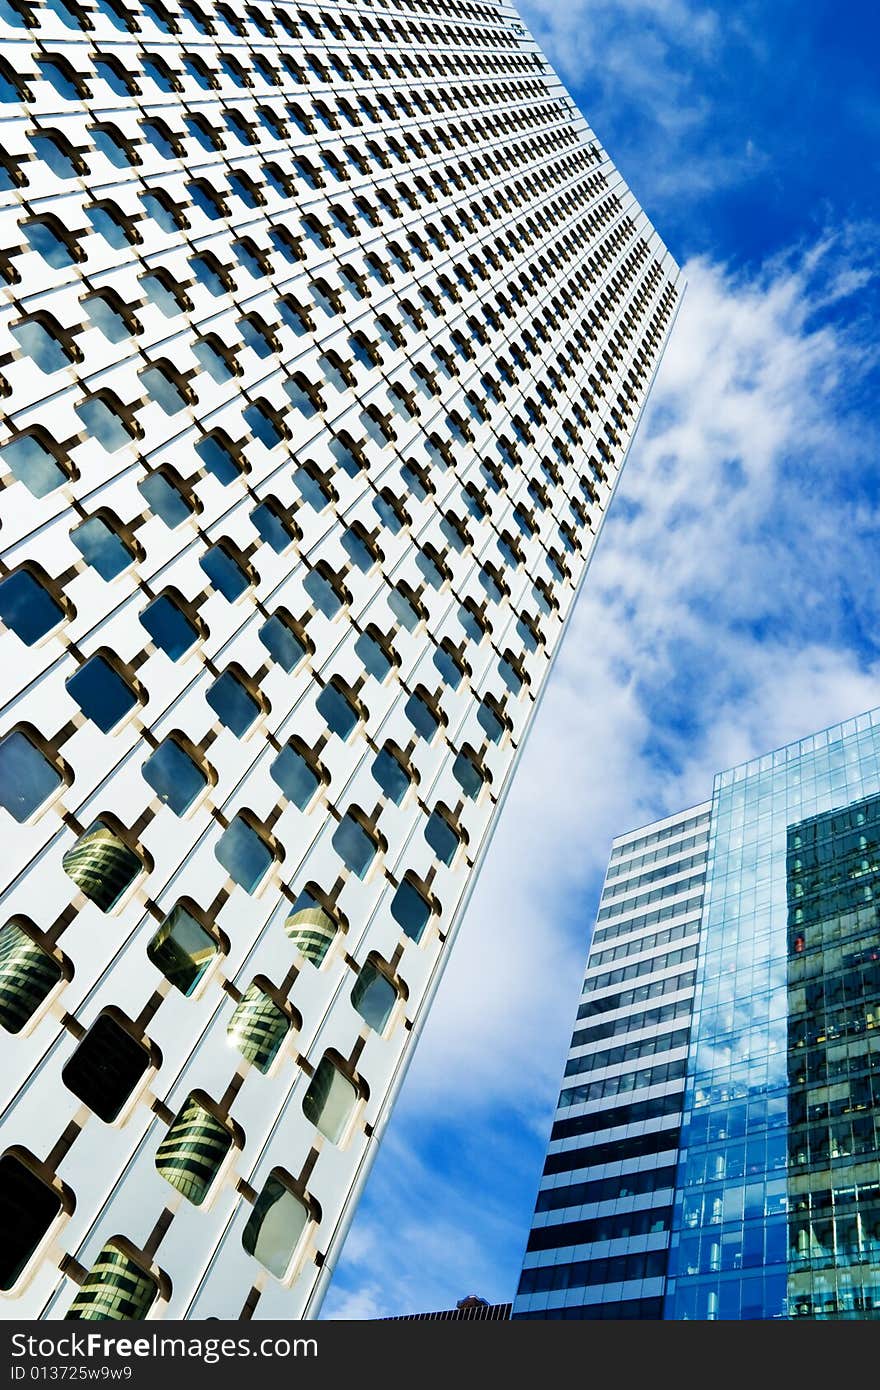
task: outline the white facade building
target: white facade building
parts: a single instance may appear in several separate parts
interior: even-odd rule
[[[313,1317],[436,984],[604,516],[677,306],[678,269],[510,5],[447,0],[248,4],[241,0],[0,0],[0,883],[1,1225],[7,1237],[0,1275],[6,1317]]]

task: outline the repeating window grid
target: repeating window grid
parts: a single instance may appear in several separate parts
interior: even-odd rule
[[[175,720],[177,714],[185,708],[187,697],[192,707],[192,698],[193,692],[200,692],[200,688],[207,683],[207,676],[202,672],[188,682],[185,693],[181,689],[174,701],[163,710],[158,710],[155,705],[150,712],[154,719],[153,725],[147,727],[133,721],[126,729],[130,728],[140,733],[145,730],[147,734],[152,735],[154,738],[165,733]],[[237,525],[235,516],[236,512],[240,515],[249,501],[257,500],[262,494],[253,490],[248,498],[240,498],[234,509],[218,515],[213,518],[206,514],[202,528],[202,532],[206,540],[212,540],[221,535],[229,535],[241,545],[246,555],[252,546],[249,535],[242,532],[241,528]],[[216,675],[216,671],[223,669],[225,663],[221,658],[238,655],[241,650],[240,639],[257,624],[253,614],[249,614],[247,621],[236,630],[227,626],[220,635],[221,639],[216,644],[209,640],[204,642],[201,648],[203,658],[212,662],[214,669],[210,670],[212,677]],[[228,758],[224,759],[223,773],[225,777],[221,779],[226,786],[228,777],[231,773],[239,779],[234,788],[231,797],[215,806],[209,801],[201,803],[201,809],[214,815],[218,814],[222,817],[228,818],[227,813],[236,808],[239,803],[239,797],[245,795],[240,791],[252,769],[256,766],[262,756],[265,762],[265,754],[259,755],[249,765],[246,759],[239,759],[233,770],[232,762]],[[501,600],[501,611],[506,612],[508,604],[511,609],[511,615],[507,622],[507,628],[502,630],[493,648],[487,648],[486,657],[481,671],[475,667],[470,678],[474,688],[478,688],[481,680],[485,682],[490,668],[494,668],[494,663],[497,658],[497,653],[505,650],[504,638],[509,630],[512,634],[517,622],[516,612],[513,608],[513,603],[519,599],[517,593],[512,593],[508,596],[503,596]],[[104,793],[104,787],[112,777],[114,788],[125,785],[123,777],[130,764],[134,761],[134,750],[133,747],[129,754],[120,759],[109,772],[104,782],[89,791],[88,802],[77,805],[77,812],[85,821],[90,803],[94,803],[94,809],[98,809],[100,805],[100,798]],[[566,596],[563,600],[563,605],[559,612],[559,616],[553,619],[553,623],[546,626],[551,629],[551,634],[548,640],[552,646],[553,636],[558,628],[559,621],[564,615],[570,600],[568,596],[573,593],[583,560],[582,556],[579,561],[569,561],[571,568],[565,591]],[[155,814],[156,809],[154,806],[152,822],[149,816],[145,822],[143,814],[139,819],[144,822],[140,827],[140,842],[149,853],[150,837],[148,833],[155,828],[157,832],[165,832],[160,838],[168,839],[168,824],[163,825],[161,813],[157,818]],[[172,581],[178,576],[180,569],[180,556],[176,555],[164,562],[150,579],[151,586],[158,580]],[[211,754],[213,749],[219,750],[221,741],[230,744],[230,739],[223,734],[216,726],[204,732],[201,744],[207,754]],[[261,379],[256,375],[247,379],[246,387],[250,395],[258,394],[262,388],[267,388],[270,381],[277,378],[277,372],[275,377],[266,377]],[[288,727],[292,727],[300,721],[294,715],[300,716],[302,712],[297,706],[290,716],[291,723],[287,728],[284,721],[273,730],[270,736],[280,743],[282,735],[288,733]],[[418,587],[418,574],[410,564],[407,568],[406,558],[400,557],[398,568],[390,573],[399,577],[401,572],[408,572],[408,576],[414,587]],[[356,768],[347,781],[342,784],[342,792],[339,797],[336,809],[338,815],[338,809],[346,804],[348,790],[355,787],[358,773]],[[161,892],[165,892],[169,903],[178,896],[180,888],[186,885],[179,878],[176,882],[173,876],[172,878]],[[488,534],[483,549],[479,552],[481,556],[492,557],[493,562],[497,563],[497,553],[495,547],[495,534]],[[133,900],[141,907],[145,906],[155,912],[162,912],[159,903],[152,899],[147,899],[139,891]],[[267,689],[273,684],[278,685],[278,673],[270,669],[263,658],[263,680]],[[69,566],[67,571],[68,581],[74,576],[80,581],[86,577],[84,565],[78,561],[74,561],[73,565]],[[83,736],[83,725],[81,720],[75,715],[67,722],[75,727],[72,734],[68,731],[67,739],[79,738],[81,743]],[[486,747],[487,761],[495,757],[496,767],[496,772],[503,777],[505,762],[499,753],[494,755],[491,748]],[[305,567],[313,574],[316,566],[310,563],[314,560],[322,559],[324,555],[318,555],[316,551],[302,550],[303,558],[311,562]],[[35,676],[35,684],[28,689],[28,702],[31,707],[38,694],[40,687],[44,683]],[[431,654],[425,651],[420,670],[417,662],[412,669],[417,674],[428,675],[428,660]],[[74,929],[73,933],[69,939],[72,940],[74,935],[81,936],[76,930],[80,919],[88,917],[88,912],[82,910],[83,905],[79,904],[81,910],[73,923],[66,926],[69,932],[72,925]],[[514,733],[518,736],[525,717],[525,711],[513,709],[517,719],[514,725]],[[341,654],[342,646],[325,665],[322,670],[328,674],[335,673],[334,668],[336,658]],[[164,346],[173,342],[180,347],[181,341],[178,334],[172,338],[163,340],[158,337],[151,346],[159,345]],[[198,841],[189,851],[186,858],[186,862],[192,864],[197,859],[200,846]],[[142,109],[148,114],[159,114],[164,103],[159,103],[158,109],[153,103],[144,103]],[[220,321],[220,316],[211,316],[210,322],[203,313],[199,319],[200,330],[207,324],[209,326]],[[304,865],[310,862],[314,862],[314,856],[317,852],[314,842],[308,852],[303,856],[302,863]],[[339,897],[339,903],[344,906],[347,900],[345,895],[350,893],[350,881],[347,879]],[[68,496],[77,495],[77,489],[75,487],[62,489],[59,502],[66,501]],[[220,244],[218,240],[207,235],[203,241],[192,243],[198,246],[200,250],[209,245],[209,241],[213,241],[215,246]],[[236,308],[250,308],[254,301],[260,302],[258,295],[249,301],[236,301]],[[274,869],[271,879],[273,888],[277,887],[282,888],[281,875]],[[35,853],[40,856],[45,853],[47,846],[40,847],[34,837],[30,836],[31,847],[36,846]],[[287,367],[295,366],[299,371],[303,366],[303,358],[288,359]],[[290,585],[282,584],[275,590],[275,594],[284,597],[288,595]],[[439,765],[435,759],[435,774],[434,783],[439,787],[442,781]],[[483,360],[478,354],[475,364],[472,377],[476,378]],[[224,919],[224,912],[221,908],[216,918],[218,927],[222,930]],[[236,232],[240,233],[242,229],[247,230],[247,224],[239,218],[236,223]],[[199,872],[199,883],[204,892],[205,882],[203,874],[204,866],[201,864]],[[284,910],[284,903],[270,913],[267,922]],[[324,262],[314,261],[307,266],[313,273],[322,263],[326,263],[326,257]],[[103,502],[109,501],[108,489],[100,488],[100,495]],[[377,587],[373,596],[377,598],[384,595],[386,591],[384,587]],[[264,940],[264,932],[260,931],[255,940],[255,945],[261,945]],[[364,594],[366,600],[363,611],[363,618],[372,611],[369,607],[369,601]],[[204,598],[203,607],[213,602],[213,609],[217,610],[219,602]],[[446,404],[457,404],[461,399],[461,395],[447,399]],[[339,557],[337,552],[334,558],[335,562],[331,560],[331,567],[339,569]],[[390,575],[386,575],[383,568],[376,572],[382,576],[382,579],[390,581]],[[82,498],[86,496],[90,502],[92,496],[86,491],[80,490],[78,495]],[[391,711],[389,714],[389,722],[387,726],[383,725],[379,732],[392,727]],[[521,580],[521,590],[524,591],[529,581],[524,576]],[[236,905],[240,907],[238,900],[241,895],[234,892],[229,900],[236,900]],[[457,600],[452,600],[447,606],[447,612],[451,613]],[[56,660],[47,670],[54,671],[61,664]],[[195,597],[192,587],[183,591],[191,598]],[[137,560],[135,566],[134,573],[141,572],[141,562]],[[153,51],[159,51],[151,35],[150,46]],[[439,624],[432,628],[435,638],[441,630]],[[643,375],[636,383],[637,390],[644,385]],[[286,878],[290,867],[289,863],[285,862],[284,871],[284,878]],[[122,476],[133,473],[133,466],[129,465]],[[315,630],[327,626],[318,620],[315,624]],[[363,933],[362,940],[367,940],[369,936],[369,926]],[[214,630],[215,615],[212,611],[212,620],[210,625],[213,634]],[[468,717],[465,713],[459,726],[464,727]],[[273,813],[264,806],[260,809],[271,817]],[[511,514],[514,503],[513,498],[509,505],[507,514]],[[59,747],[67,749],[67,740],[59,742]],[[250,911],[256,906],[255,902],[248,902],[247,906]],[[308,360],[310,366],[314,364],[315,352]],[[150,434],[154,435],[154,422],[150,421]],[[432,515],[425,529],[426,533],[434,519]],[[306,677],[309,669],[308,662],[303,669],[303,673]],[[203,485],[203,491],[208,495],[212,489]],[[192,542],[190,548],[194,550],[198,548],[198,542]],[[436,544],[437,533],[436,528],[431,535]],[[490,514],[497,520],[499,515],[490,509]],[[124,520],[129,513],[125,509],[121,509]],[[140,596],[136,593],[131,601],[140,601]],[[226,167],[233,168],[233,161],[226,161]],[[424,781],[424,786],[426,790],[433,784]],[[25,535],[29,540],[32,534],[37,534],[25,531]],[[430,679],[426,679],[425,683],[428,687],[432,688]],[[429,806],[433,797],[428,797],[425,807]],[[509,333],[505,340],[509,342],[514,335]],[[386,620],[381,626],[387,627],[387,608],[385,612]],[[311,626],[317,615],[313,614],[309,624]],[[151,917],[147,916],[143,920],[149,925]],[[83,586],[81,581],[77,591],[82,593]],[[102,633],[106,628],[106,621],[101,624]],[[269,895],[264,892],[262,901],[266,901]],[[616,384],[617,376],[610,379],[612,384]],[[260,563],[264,563],[264,556],[261,550]],[[124,953],[120,952],[116,960],[121,960]],[[473,467],[472,472],[476,480],[476,466]],[[301,574],[297,576],[295,571],[295,576],[291,576],[291,584],[294,577],[302,578]],[[438,870],[441,879],[444,875],[444,870]],[[124,453],[127,458],[130,451],[127,447]],[[126,398],[120,390],[120,395],[124,399],[130,399],[130,395]],[[270,700],[270,705],[274,700],[274,690]],[[415,832],[415,828],[410,833],[410,841]],[[284,1109],[283,1105],[277,1113],[282,1114]],[[447,704],[452,705],[456,704],[448,699]],[[112,977],[112,973],[106,977],[104,982]],[[240,167],[246,161],[238,161]],[[447,714],[452,715],[454,711],[450,709]],[[401,864],[405,857],[405,851],[401,858]],[[230,47],[230,43],[225,43],[226,49]],[[486,294],[481,301],[489,299]],[[351,640],[348,644],[349,649],[353,644]],[[253,670],[253,661],[248,669]],[[449,725],[447,732],[452,729],[453,725]],[[619,380],[623,381],[622,370]],[[254,480],[256,481],[256,470],[254,470]],[[49,505],[54,506],[59,504],[53,502]],[[533,550],[537,551],[537,546],[532,546]],[[403,695],[397,703],[402,703]],[[304,1029],[303,1036],[305,1037],[307,1030]],[[264,611],[259,617],[265,617]],[[436,685],[436,676],[432,683]],[[279,705],[283,708],[283,703],[279,701]],[[110,997],[109,991],[104,997]],[[72,999],[73,995],[69,995],[67,999]],[[213,421],[209,415],[206,419]],[[514,644],[513,651],[518,650]],[[494,693],[498,693],[497,685]],[[275,811],[280,808],[276,804]],[[405,637],[402,644],[406,645]],[[321,646],[322,652],[324,647],[322,642]],[[277,797],[277,791],[272,794]],[[151,874],[151,889],[153,887]],[[180,723],[186,722],[181,718]],[[414,825],[419,823],[417,818]],[[45,509],[42,514],[45,518]],[[120,736],[113,735],[114,739]],[[497,342],[493,337],[492,342]],[[442,551],[443,547],[437,546]],[[207,594],[206,589],[202,594]],[[88,605],[83,604],[83,609]],[[148,662],[153,658],[148,657]],[[606,375],[606,381],[610,380]],[[157,411],[153,410],[153,416]],[[129,778],[129,784],[133,780]],[[82,783],[79,787],[82,791]],[[151,807],[147,807],[148,813]],[[165,817],[166,823],[169,817]],[[354,944],[352,941],[346,944]],[[166,1007],[164,1001],[162,1007]],[[82,1140],[79,1144],[82,1148]],[[456,745],[452,744],[453,750]],[[85,476],[85,469],[82,474]],[[302,608],[296,611],[301,612]],[[510,708],[510,701],[507,706]],[[301,594],[301,589],[297,590]],[[402,636],[398,632],[398,637]],[[96,634],[86,634],[92,636]],[[324,838],[328,838],[325,833]],[[459,869],[459,878],[461,873]],[[66,935],[64,939],[68,939]]]

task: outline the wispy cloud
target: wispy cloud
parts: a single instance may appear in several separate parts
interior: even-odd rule
[[[857,404],[870,366],[856,314],[847,328],[828,320],[829,300],[864,288],[870,271],[870,228],[860,234],[832,236],[773,261],[749,278],[702,258],[685,267],[690,284],[648,411],[523,762],[327,1303],[326,1316],[368,1316],[448,1305],[472,1287],[491,1299],[511,1296],[579,985],[592,913],[612,835],[709,796],[713,772],[880,702],[877,429]]]

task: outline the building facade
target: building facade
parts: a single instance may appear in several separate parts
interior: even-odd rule
[[[512,1304],[490,1304],[478,1295],[468,1295],[456,1303],[454,1308],[432,1312],[400,1315],[382,1319],[386,1321],[483,1321],[510,1320]]]
[[[880,1319],[880,802],[880,710],[875,710],[716,776],[711,805],[700,809],[705,866],[692,1011],[678,1073],[675,1120],[659,1117],[665,1093],[643,1072],[638,1097],[628,1100],[623,1145],[648,1143],[647,1131],[670,1125],[663,1192],[638,1198],[638,1179],[614,1190],[613,1207],[594,1208],[613,1179],[596,1166],[573,1188],[557,1119],[513,1317],[662,1317],[668,1319]],[[633,1221],[647,1208],[657,1209],[655,1235],[645,1235],[646,1263],[629,1289],[617,1282],[636,1271]],[[628,1036],[638,1023],[635,999],[615,1015]],[[616,1115],[607,1099],[590,1107],[608,1122]],[[614,1239],[615,1246],[583,1248],[584,1236]],[[633,1174],[656,1163],[646,1156],[625,1166]],[[589,985],[601,946],[594,938],[587,975]],[[554,1211],[553,1245],[544,1245],[548,1211]],[[609,877],[621,853],[621,841],[615,841]],[[599,915],[609,912],[607,879]]]
[[[607,509],[678,302],[678,271],[594,135],[509,5],[465,0],[255,5],[233,0],[0,0],[0,681],[2,1152],[3,1292],[7,1317],[313,1317],[423,1020]]]

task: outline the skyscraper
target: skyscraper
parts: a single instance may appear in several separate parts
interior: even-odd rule
[[[677,304],[679,273],[595,137],[509,5],[490,3],[243,4],[243,0],[0,0],[2,372],[0,617],[2,624],[0,1019],[3,1029],[2,1284],[10,1317],[285,1317],[314,1314],[441,971],[611,497]]]
[[[513,1318],[785,1319],[880,1319],[880,967],[880,709],[717,775],[710,804],[615,840],[588,962],[584,989]]]

